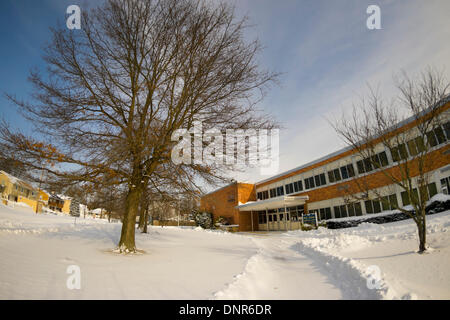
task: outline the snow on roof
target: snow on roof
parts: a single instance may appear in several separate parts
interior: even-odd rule
[[[0,170],[0,173],[3,173],[9,179],[12,184],[18,184],[22,186],[23,187],[30,189],[34,189],[34,188],[31,184],[8,173],[2,170]]]
[[[70,200],[73,198],[64,195],[62,194],[58,194],[57,196],[63,200]]]

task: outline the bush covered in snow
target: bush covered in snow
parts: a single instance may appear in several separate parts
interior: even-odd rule
[[[411,219],[409,215],[398,210],[394,210],[389,213],[372,214],[364,216],[359,219],[353,219],[353,217],[346,219],[339,219],[327,221],[327,228],[332,229],[337,229],[353,227],[357,226],[362,223],[368,223],[381,224],[409,219]],[[429,215],[445,211],[450,209],[450,197],[443,195],[435,195],[429,202],[426,208],[426,214]],[[410,211],[414,212],[413,210]]]
[[[196,225],[201,227],[204,229],[212,229],[213,227],[213,216],[211,213],[203,212],[199,212],[195,214],[194,219],[196,223]]]
[[[214,222],[214,226],[219,227],[222,225],[228,225],[230,224],[227,218],[222,216],[220,216],[216,218]]]

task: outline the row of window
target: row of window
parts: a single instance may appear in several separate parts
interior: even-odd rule
[[[365,210],[367,214],[372,214],[379,213],[383,211],[393,210],[398,208],[397,194],[392,194],[383,197],[378,200],[368,200],[364,201]],[[340,218],[356,216],[360,216],[363,214],[362,207],[360,202],[353,202],[353,203],[333,207],[334,214],[334,218]],[[327,220],[332,218],[332,212],[330,207],[316,209],[309,212],[316,212],[321,220]],[[437,194],[436,183],[431,183],[423,193],[428,199]],[[410,201],[406,191],[401,193],[403,206],[409,205]],[[450,188],[450,177],[442,180],[447,183],[447,187]],[[416,189],[414,189],[415,196],[419,196]]]
[[[32,197],[33,196],[35,195],[34,191],[30,191],[29,189],[23,188],[21,185],[20,187],[16,184],[14,185],[15,189],[16,190],[26,194],[27,196],[31,193]],[[3,181],[2,182],[3,184]]]
[[[357,163],[358,173],[360,174],[367,173],[376,169],[387,166],[388,165],[388,161],[386,153],[384,151],[374,155],[370,158],[366,158],[358,161]]]
[[[419,136],[404,143],[398,145],[390,150],[391,152],[393,161],[396,162],[407,159],[409,155],[410,156],[415,156],[426,149],[425,144],[423,137]],[[434,147],[444,143],[448,140],[450,140],[450,122],[448,122],[442,126],[437,127],[426,134],[427,142],[430,147]]]
[[[325,175],[324,173],[318,175],[305,179],[305,189],[310,189],[312,188],[321,186],[326,184],[326,180]]]
[[[423,196],[425,196],[425,200],[428,200],[436,194],[438,193],[437,188],[435,183],[430,183],[432,184],[428,184],[426,188],[421,191],[419,196],[419,194],[417,188],[415,188],[411,191],[413,191],[413,195],[416,199],[420,199]],[[403,206],[405,206],[411,204],[411,201],[409,196],[407,192],[405,191],[401,193],[401,194]]]
[[[340,167],[340,168],[329,171],[328,174],[329,179],[330,183],[336,182],[338,181],[347,179],[355,176],[355,174],[353,164],[348,164],[348,165]]]

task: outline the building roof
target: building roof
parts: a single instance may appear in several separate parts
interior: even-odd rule
[[[0,173],[4,174],[9,179],[12,184],[16,184],[22,187],[27,189],[34,190],[34,187],[29,183],[10,174],[2,170],[0,170]]]

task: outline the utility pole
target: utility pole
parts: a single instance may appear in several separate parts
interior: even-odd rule
[[[180,201],[182,200],[178,199],[178,228],[180,225]]]
[[[36,212],[34,213],[38,214],[39,209],[40,197],[41,185],[43,177],[43,172],[44,172],[42,168],[41,173],[41,175],[38,188],[37,201],[36,208]]]

